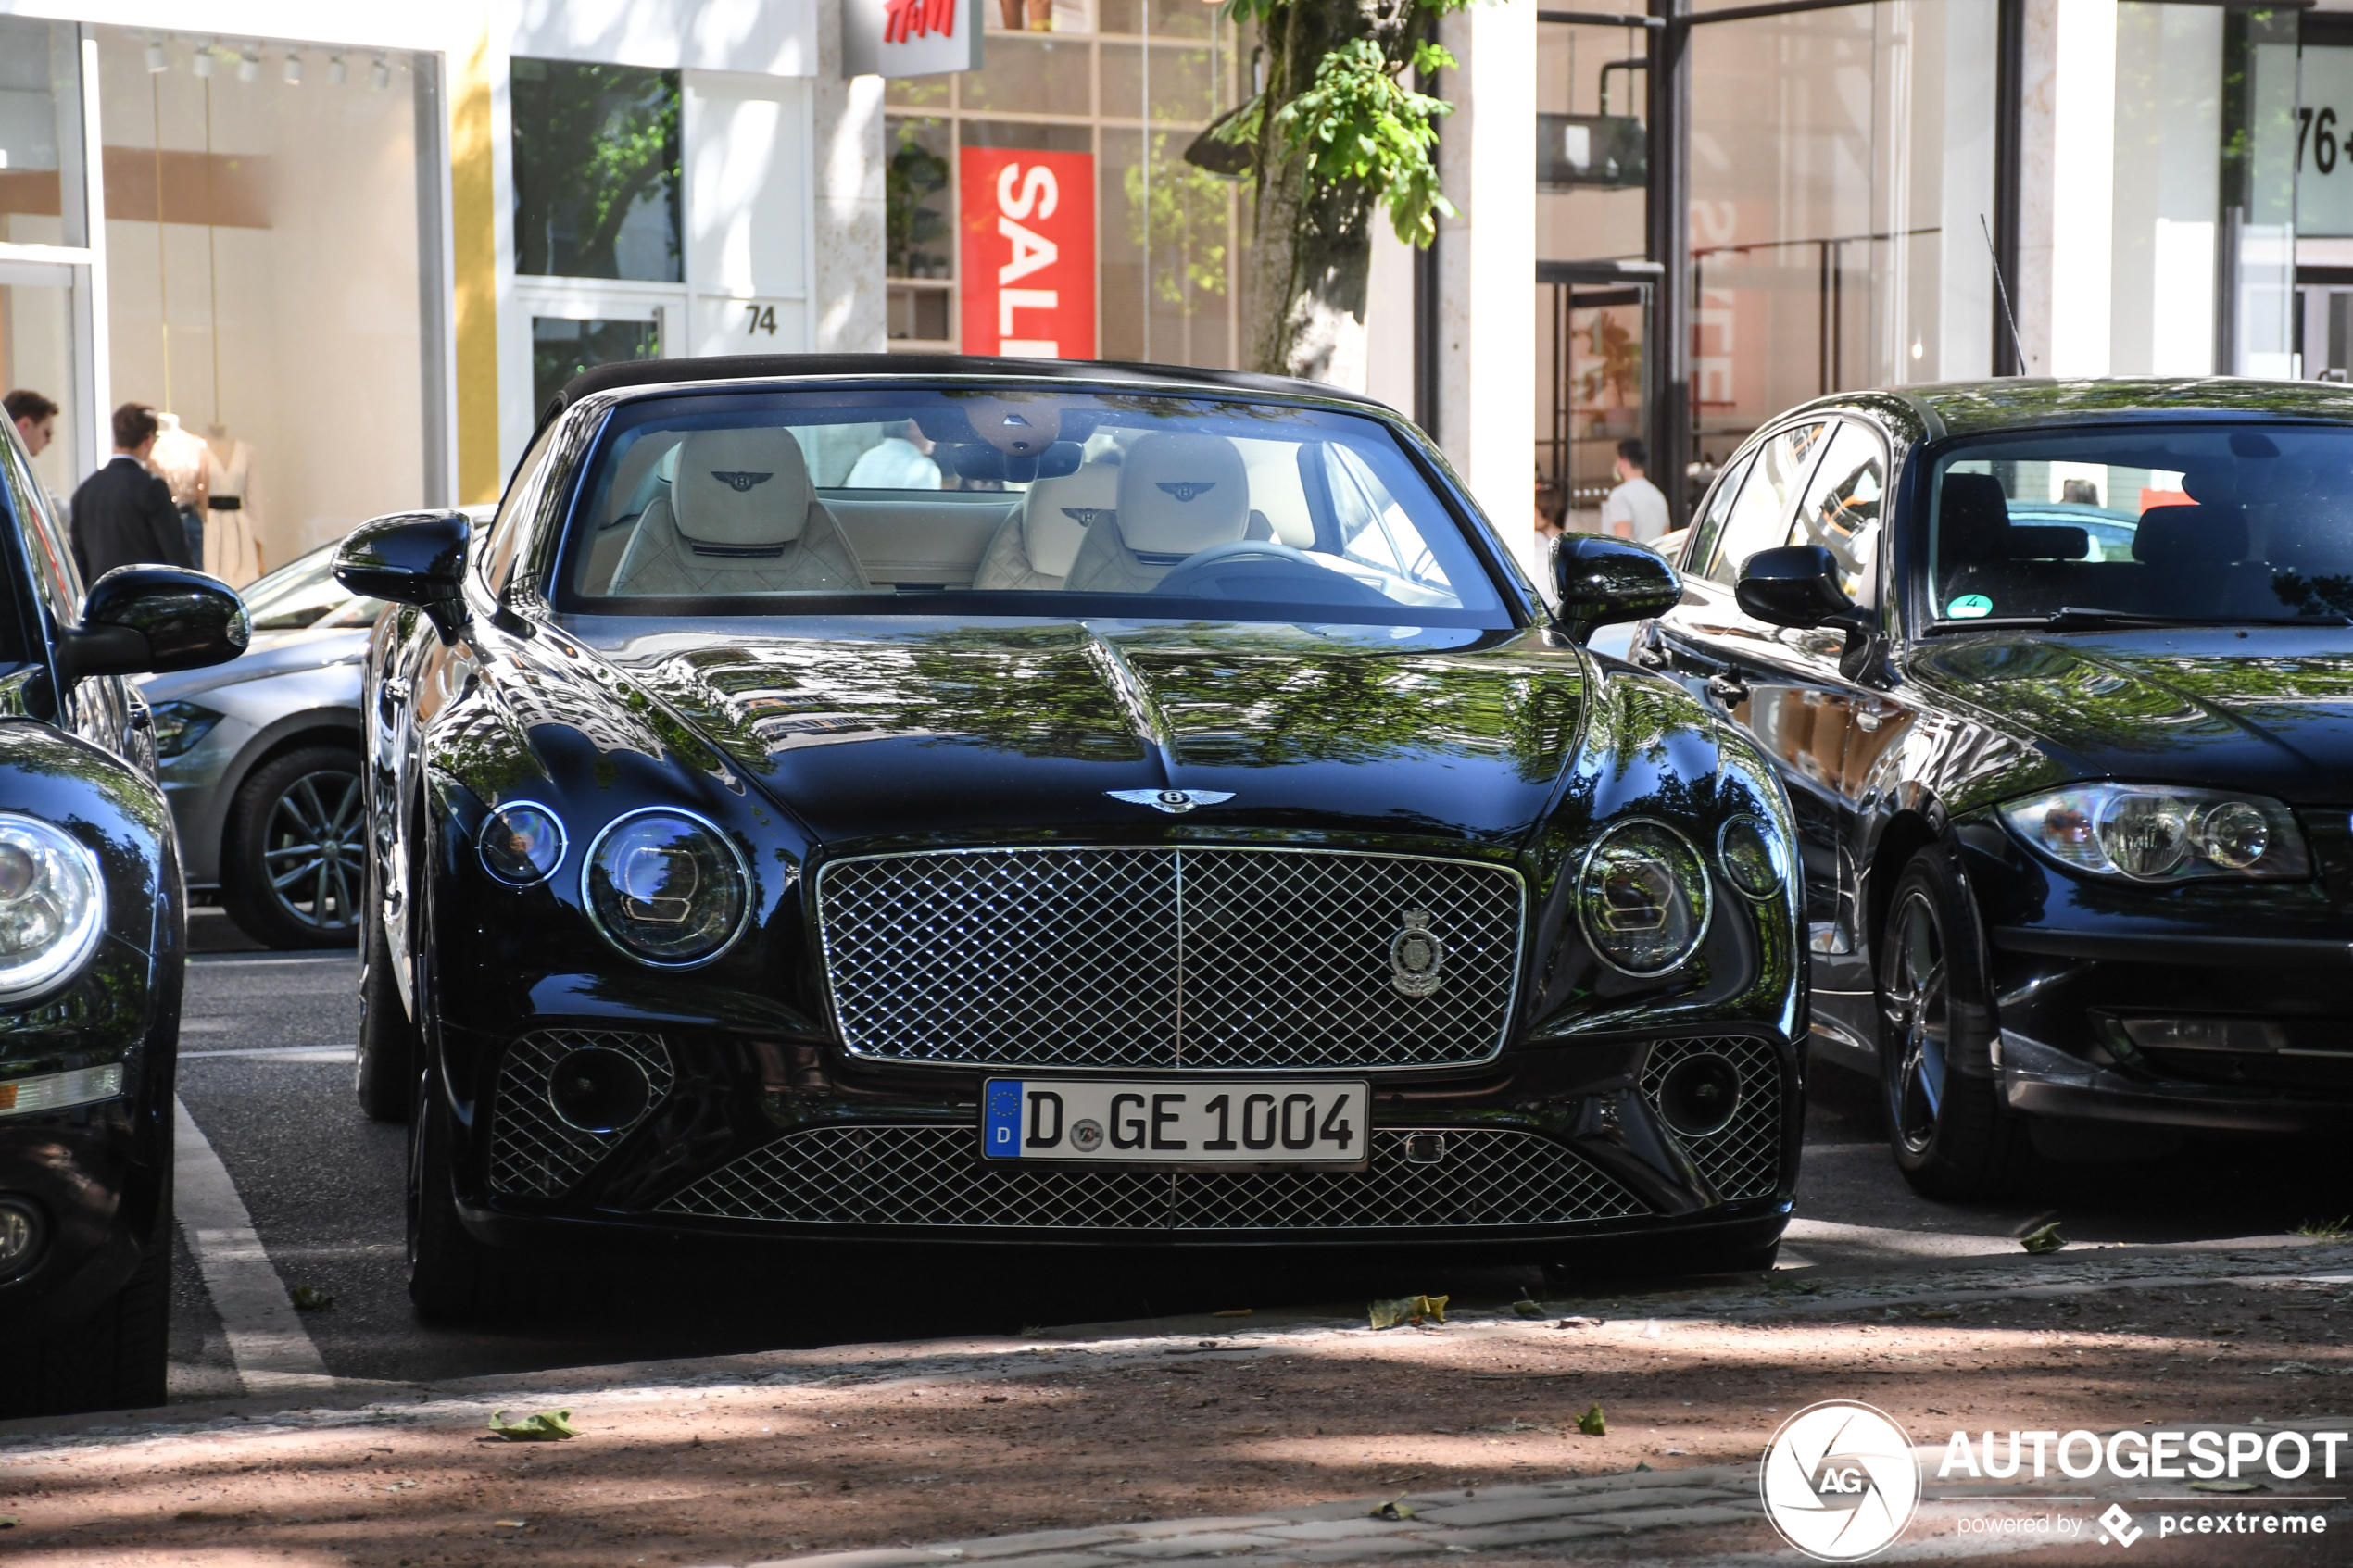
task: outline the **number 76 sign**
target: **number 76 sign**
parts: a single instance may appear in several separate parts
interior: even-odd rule
[[[960,154],[962,346],[967,354],[1087,359],[1095,354],[1095,207],[1091,155],[965,146]]]

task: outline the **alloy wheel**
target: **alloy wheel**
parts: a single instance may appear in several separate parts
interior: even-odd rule
[[[261,856],[272,895],[286,914],[314,930],[337,933],[353,930],[359,917],[365,860],[365,815],[358,773],[337,769],[321,769],[296,777],[270,807]]]
[[[1881,988],[1886,1038],[1893,1046],[1895,1059],[1889,1066],[1887,1091],[1895,1134],[1909,1155],[1924,1156],[1934,1137],[1947,1068],[1951,1011],[1946,947],[1937,914],[1926,895],[1914,891],[1898,912],[1888,972]]]

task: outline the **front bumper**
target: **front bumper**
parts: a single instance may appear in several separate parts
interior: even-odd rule
[[[978,1102],[983,1071],[879,1065],[804,1046],[777,1046],[693,1030],[618,1031],[606,1020],[594,1028],[535,1028],[514,1041],[443,1027],[444,1073],[461,1135],[458,1201],[471,1229],[486,1240],[515,1243],[618,1229],[666,1235],[1137,1245],[1506,1245],[1689,1236],[1741,1251],[1770,1243],[1787,1217],[1800,1141],[1801,1054],[1789,1041],[1764,1033],[1696,1035],[1516,1049],[1474,1070],[1402,1073],[1336,1069],[1297,1077],[1369,1076],[1375,1106],[1367,1168],[1358,1172],[1168,1170],[1121,1166],[1026,1166],[980,1159]],[[583,1132],[555,1114],[548,1084],[567,1051],[593,1047],[631,1055],[653,1089],[643,1117],[611,1133]],[[1677,1135],[1660,1114],[1661,1082],[1674,1062],[1695,1054],[1723,1055],[1741,1074],[1741,1100],[1726,1126],[1703,1137]]]
[[[2190,931],[2082,930],[1995,926],[1990,962],[2001,1034],[1990,1066],[2013,1110],[2050,1117],[2235,1133],[2296,1134],[2353,1123],[2353,1022],[2345,1001],[2353,985],[2353,939],[2325,935],[2262,935]],[[2240,1038],[2261,1035],[2284,1047],[2257,1050],[2145,1047],[2135,1043],[2134,1029],[2153,1023],[2224,1024],[2252,1025]]]

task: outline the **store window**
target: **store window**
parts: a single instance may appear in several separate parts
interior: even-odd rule
[[[544,408],[573,377],[597,365],[659,358],[662,351],[660,320],[533,318],[533,367],[535,408]]]
[[[988,8],[991,30],[982,71],[887,82],[890,148],[887,168],[889,341],[898,347],[1161,361],[1228,368],[1240,362],[1239,279],[1248,185],[1188,164],[1182,155],[1208,122],[1246,96],[1247,45],[1220,10],[1193,0],[1005,0]]]
[[[82,114],[76,29],[68,24],[0,17],[0,243],[75,248],[87,245],[87,227],[79,157]],[[70,492],[77,447],[87,444],[90,433],[76,426],[83,412],[73,373],[73,285],[84,270],[69,265],[16,262],[0,274],[0,390],[28,389],[58,405],[50,442],[32,462],[37,482],[53,495]]]
[[[619,66],[517,57],[511,67],[516,268],[522,274],[666,282],[682,282],[680,232],[681,92],[679,72]]]

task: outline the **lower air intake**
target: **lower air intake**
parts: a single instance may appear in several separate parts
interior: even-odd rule
[[[1738,1097],[1721,1125],[1701,1135],[1677,1131],[1671,1133],[1723,1201],[1770,1196],[1778,1187],[1782,1145],[1782,1073],[1780,1055],[1770,1043],[1755,1037],[1731,1036],[1659,1041],[1652,1046],[1641,1084],[1646,1102],[1672,1128],[1680,1119],[1676,1108],[1663,1103],[1672,1096],[1670,1082],[1680,1067],[1686,1074],[1718,1058],[1738,1080]]]
[[[524,1035],[510,1045],[499,1071],[492,1115],[489,1170],[491,1190],[501,1195],[554,1197],[568,1191],[653,1109],[668,1092],[674,1075],[667,1047],[659,1035],[597,1031],[552,1030]],[[569,1060],[585,1060],[580,1053],[596,1053],[592,1060],[643,1073],[642,1098],[622,1104],[619,1116],[585,1115],[557,1080],[559,1069]]]

